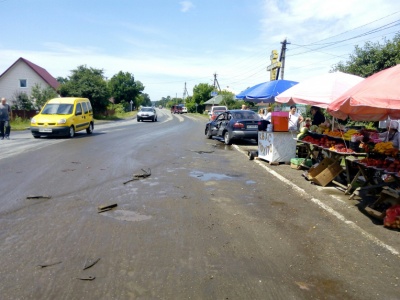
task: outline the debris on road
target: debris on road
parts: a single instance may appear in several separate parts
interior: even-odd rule
[[[93,276],[88,276],[84,277],[77,277],[76,279],[87,281],[91,281],[95,279],[97,277]]]
[[[56,261],[58,262],[49,263],[41,264],[37,265],[42,268],[45,268],[51,266],[56,265],[61,263],[61,261]]]
[[[214,152],[215,151],[211,151],[197,150],[189,150],[189,151],[198,153],[199,154],[209,154]]]
[[[102,205],[98,206],[98,213],[100,213],[108,211],[118,206],[118,204],[117,203],[113,203],[113,204]]]
[[[151,172],[150,167],[147,171],[143,169],[140,169],[145,173],[139,174],[134,174],[132,178],[132,179],[129,180],[123,183],[124,184],[129,183],[129,182],[137,180],[146,178],[150,176],[151,174]]]
[[[101,258],[99,258],[92,260],[93,259],[86,260],[85,265],[84,263],[83,270],[84,270],[88,269],[95,265],[100,259]]]
[[[51,197],[52,196],[44,195],[29,195],[31,196],[27,196],[26,199],[50,199]]]

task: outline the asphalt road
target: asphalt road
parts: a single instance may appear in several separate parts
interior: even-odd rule
[[[32,138],[29,132],[13,132],[10,141],[0,141],[0,299],[399,299],[400,233],[375,224],[357,209],[357,201],[350,200],[335,188],[322,188],[312,185],[301,177],[301,172],[285,165],[271,166],[261,161],[250,161],[245,153],[246,145],[226,146],[217,141],[206,139],[204,135],[205,118],[188,115],[172,115],[165,110],[159,110],[159,122],[139,122],[129,120],[96,125],[94,134],[78,133],[74,139]],[[113,210],[98,214],[98,206],[117,203]],[[150,169],[150,177],[126,182],[143,172]],[[28,199],[28,196],[48,196],[52,198]],[[82,269],[95,262],[89,269]]]

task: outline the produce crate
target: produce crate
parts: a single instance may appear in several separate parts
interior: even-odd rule
[[[299,158],[293,158],[290,160],[290,164],[291,168],[299,170],[300,169],[303,167],[304,167],[308,168],[312,166],[312,161],[311,159]]]
[[[371,216],[377,219],[382,220],[385,218],[386,214],[386,210],[393,205],[398,204],[400,203],[400,196],[397,191],[394,190],[388,187],[384,187],[380,194],[380,197],[373,203],[365,207],[365,211]]]
[[[342,167],[339,162],[334,162],[332,159],[328,158],[324,158],[324,160],[315,167],[311,168],[308,173],[309,179],[316,183],[317,184],[324,186],[328,185],[332,180],[342,172],[345,170]]]

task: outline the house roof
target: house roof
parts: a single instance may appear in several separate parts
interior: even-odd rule
[[[224,96],[222,95],[219,95],[215,96],[211,98],[205,102],[203,103],[206,105],[214,105],[212,104],[216,105],[221,104],[222,100],[223,102]],[[235,100],[236,100],[234,95],[233,97],[232,95],[232,99]]]
[[[56,90],[59,85],[59,82],[49,73],[43,68],[21,57],[4,72],[0,75],[0,78],[5,74],[15,65],[20,61],[24,62],[25,63],[35,72],[47,83]]]
[[[220,104],[223,99],[223,96],[222,95],[219,95],[215,96],[203,103],[207,105],[208,104]]]

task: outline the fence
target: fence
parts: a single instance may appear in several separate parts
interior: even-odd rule
[[[14,110],[13,108],[12,113],[12,118],[10,119],[14,120],[17,117],[19,117],[23,119],[30,119],[37,114],[38,114],[38,111],[34,110],[28,110],[30,111],[24,110]],[[104,116],[112,116],[115,114],[115,110],[111,109],[113,110],[107,110],[104,112],[103,113]]]
[[[30,111],[24,110],[12,110],[12,120],[13,120],[17,117],[19,117],[23,119],[31,119],[35,114],[36,116],[37,112],[36,110],[28,110]]]

